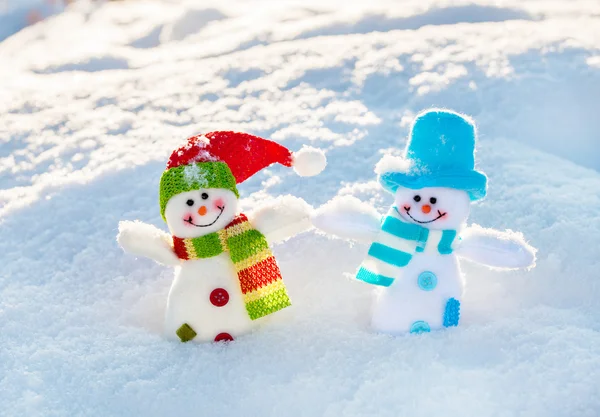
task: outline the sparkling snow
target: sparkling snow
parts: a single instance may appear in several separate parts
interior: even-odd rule
[[[0,41],[0,415],[5,416],[380,416],[494,416],[597,417],[600,413],[600,122],[600,4],[596,1],[381,1],[257,1],[223,2],[133,0],[100,4],[76,3],[63,12]],[[392,337],[370,333],[367,326],[371,287],[343,277],[357,267],[368,247],[309,233],[274,247],[294,305],[272,319],[268,327],[226,346],[171,343],[160,336],[172,270],[124,254],[115,243],[118,220],[139,219],[164,228],[158,205],[158,183],[170,152],[194,134],[216,130],[240,130],[277,140],[295,152],[306,144],[327,150],[328,166],[320,176],[303,179],[286,167],[272,167],[241,185],[244,209],[289,192],[317,207],[336,195],[354,195],[383,211],[393,200],[376,185],[373,169],[384,153],[401,155],[410,121],[416,113],[431,106],[446,107],[472,115],[479,125],[478,166],[490,176],[489,198],[473,207],[471,221],[485,226],[520,231],[539,249],[537,267],[529,272],[500,272],[465,263],[467,290],[460,328],[420,336]]]

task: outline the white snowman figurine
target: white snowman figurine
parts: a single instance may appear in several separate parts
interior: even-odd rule
[[[475,150],[476,132],[474,124],[469,118],[451,111],[432,109],[417,116],[411,128],[409,140],[403,157],[384,156],[376,167],[379,182],[385,190],[394,195],[394,204],[383,217],[373,208],[352,197],[341,197],[334,199],[319,209],[313,216],[313,224],[323,231],[345,238],[371,242],[367,256],[358,270],[356,279],[381,287],[373,307],[371,324],[375,331],[393,334],[425,332],[458,325],[465,282],[459,266],[459,258],[465,258],[491,267],[511,269],[532,267],[535,263],[535,250],[525,242],[521,234],[508,231],[501,232],[476,226],[466,227],[471,202],[485,198],[487,190],[487,176],[475,168]]]
[[[169,293],[166,310],[165,331],[167,337],[193,342],[230,341],[252,330],[258,319],[289,306],[290,301],[278,267],[269,244],[287,239],[312,227],[310,221],[311,207],[301,199],[290,196],[283,197],[247,216],[238,212],[238,191],[236,186],[260,170],[276,162],[295,169],[302,176],[316,175],[326,166],[325,155],[319,150],[307,147],[295,154],[277,143],[244,133],[222,131],[189,138],[187,144],[173,152],[160,181],[160,211],[170,231],[170,235],[153,226],[139,222],[124,221],[119,224],[118,242],[125,251],[152,259],[159,263],[175,267],[175,277]]]

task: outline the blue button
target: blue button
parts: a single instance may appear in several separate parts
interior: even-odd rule
[[[431,272],[427,271],[421,273],[418,278],[418,284],[421,289],[425,291],[432,291],[437,285],[437,278],[435,274]]]
[[[430,327],[428,323],[424,321],[417,321],[412,324],[410,331],[411,334],[415,334],[424,333],[430,332]]]

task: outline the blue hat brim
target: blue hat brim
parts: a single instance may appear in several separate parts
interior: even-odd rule
[[[399,187],[403,187],[416,190],[428,187],[441,187],[462,190],[468,193],[471,201],[476,201],[485,198],[487,191],[487,176],[481,172],[474,170],[472,171],[462,171],[425,174],[412,175],[408,173],[400,172],[389,172],[381,174],[378,179],[385,190],[393,194],[396,192]]]

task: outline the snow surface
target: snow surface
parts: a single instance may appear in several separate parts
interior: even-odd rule
[[[600,160],[598,103],[600,96],[600,4],[596,1],[437,1],[389,2],[273,1],[201,3],[133,0],[92,6],[78,2],[59,15],[25,29],[0,43],[0,415],[5,416],[217,416],[543,416],[600,416],[600,215]],[[246,210],[280,194],[293,193],[317,208],[335,195],[353,195],[384,210],[393,200],[377,186],[373,168],[384,152],[400,156],[412,116],[430,106],[447,107],[472,115],[479,125],[478,164],[490,176],[489,198],[474,207],[471,220],[483,226],[520,231],[539,249],[537,267],[529,272],[499,272],[466,262],[467,290],[460,328],[437,333],[394,338],[370,333],[367,326],[372,287],[343,278],[357,267],[369,246],[330,239],[311,232],[274,247],[294,305],[274,318],[268,327],[226,346],[168,343],[160,334],[172,270],[122,253],[115,241],[118,221],[138,219],[164,228],[158,208],[158,182],[170,152],[194,134],[221,129],[244,131],[277,140],[296,152],[304,144],[327,150],[328,166],[317,178],[300,178],[290,169],[275,166],[251,178],[240,187]]]
[[[35,20],[43,20],[43,19],[63,11],[65,7],[62,0],[0,0],[0,41],[1,41],[28,26],[34,23]]]

